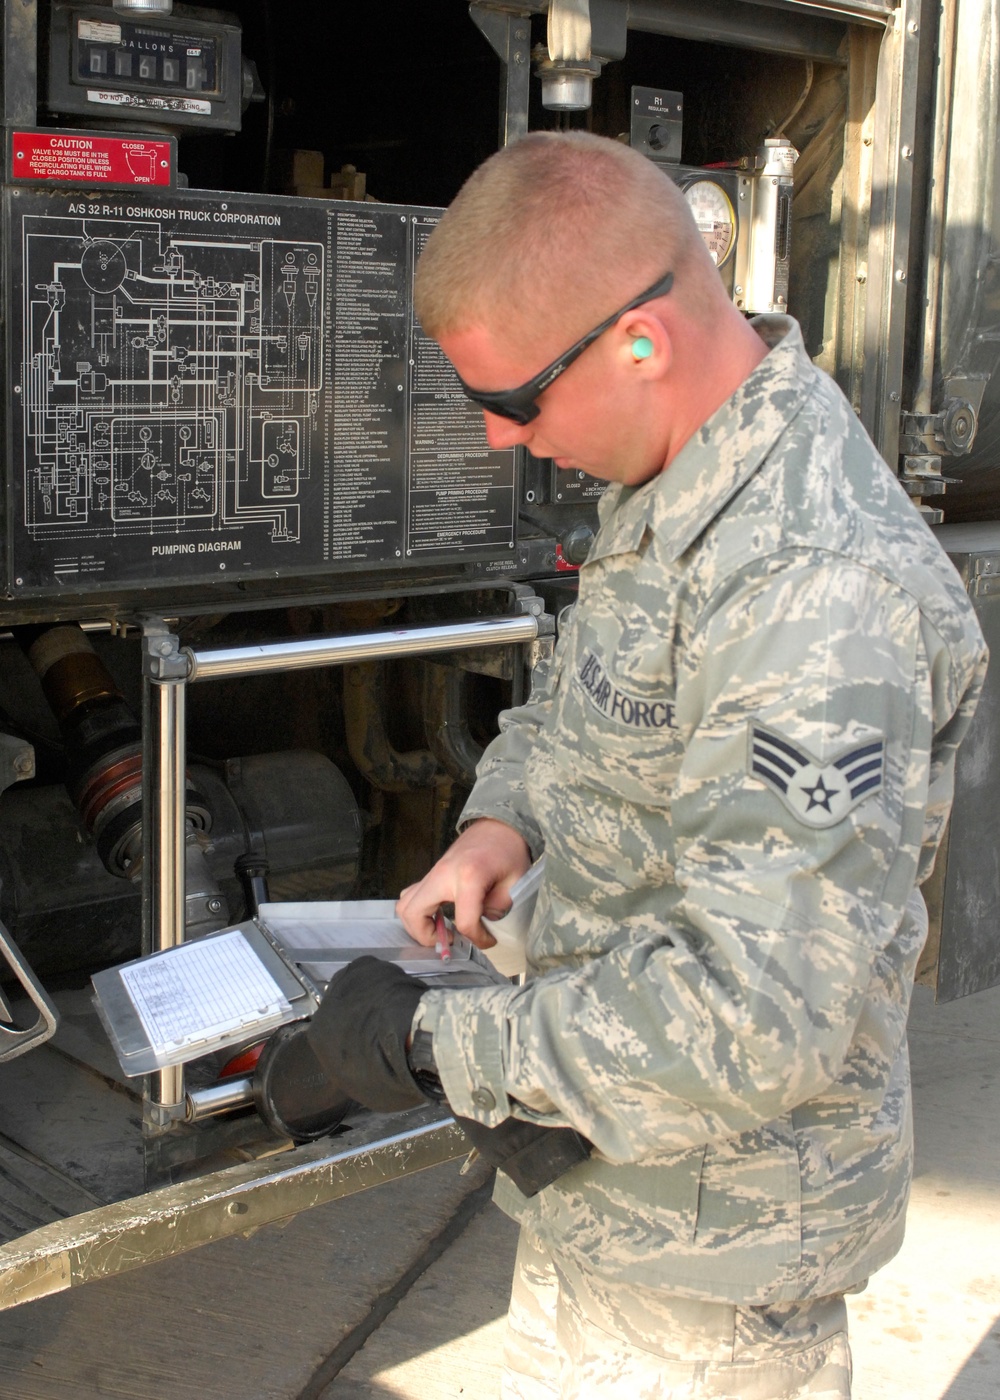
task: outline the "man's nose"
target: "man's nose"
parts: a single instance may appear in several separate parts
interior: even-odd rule
[[[484,410],[483,414],[487,441],[490,448],[501,449],[525,444],[531,439],[531,425],[522,425],[502,416]]]

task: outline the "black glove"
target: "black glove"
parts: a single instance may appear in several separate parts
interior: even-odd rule
[[[506,1119],[495,1127],[489,1127],[477,1121],[455,1115],[455,1120],[483,1159],[508,1175],[522,1194],[530,1198],[591,1155],[592,1144],[574,1129],[549,1127],[513,1118]]]
[[[442,1097],[432,1059],[415,1070],[426,1086],[426,1094],[408,1064],[405,1046],[418,1003],[428,984],[405,973],[394,963],[363,955],[334,975],[312,1020],[282,1028],[266,1048],[255,1076],[255,1095],[264,1119],[300,1140],[329,1130],[349,1109],[351,1100],[377,1111],[399,1111]],[[494,1128],[456,1115],[456,1122],[488,1164],[506,1172],[524,1196],[532,1196],[589,1156],[593,1145],[574,1129],[545,1127],[509,1117]],[[334,1121],[323,1129],[320,1114],[331,1113]]]
[[[258,1060],[253,1077],[253,1092],[257,1109],[265,1123],[275,1132],[301,1143],[313,1140],[332,1132],[355,1105],[327,1076],[308,1040],[309,1022],[299,1021],[279,1028],[266,1044]]]
[[[408,975],[396,964],[367,955],[354,960],[334,975],[308,1028],[307,1039],[325,1073],[346,1096],[371,1109],[382,1112],[399,1111],[427,1102],[407,1063],[405,1045],[418,1004],[428,985],[422,980]]]

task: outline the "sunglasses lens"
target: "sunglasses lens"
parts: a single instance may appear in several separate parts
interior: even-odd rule
[[[513,404],[491,398],[481,397],[467,391],[466,396],[481,409],[495,416],[502,417],[519,425],[523,426],[538,416],[539,410],[538,406],[533,401],[526,404],[517,403]]]
[[[521,426],[525,425],[536,417],[539,411],[534,402],[526,405],[506,406],[491,410]]]

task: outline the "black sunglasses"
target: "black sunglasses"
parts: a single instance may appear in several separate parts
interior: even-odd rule
[[[673,272],[668,272],[658,281],[618,310],[579,340],[563,354],[538,374],[516,388],[499,391],[479,391],[472,388],[459,378],[462,389],[468,399],[489,413],[505,418],[524,426],[540,413],[536,400],[584,351],[622,316],[631,310],[668,293],[673,285]]]

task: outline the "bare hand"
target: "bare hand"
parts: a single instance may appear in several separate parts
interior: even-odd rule
[[[469,825],[422,880],[402,891],[395,910],[412,938],[427,947],[435,942],[434,918],[443,903],[454,905],[453,921],[459,932],[480,948],[492,947],[496,941],[480,922],[483,914],[490,918],[501,917],[510,907],[509,889],[531,865],[531,856],[527,842],[511,827],[494,819],[482,818]]]

